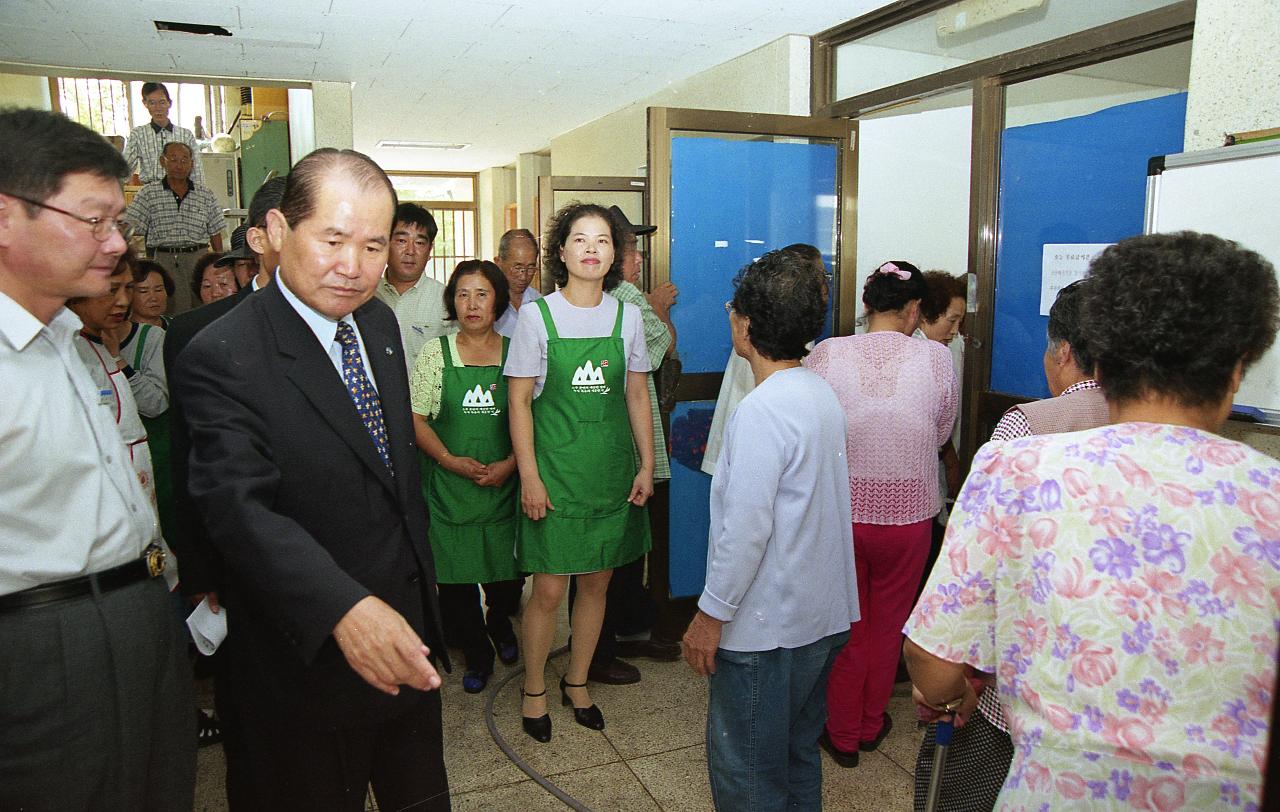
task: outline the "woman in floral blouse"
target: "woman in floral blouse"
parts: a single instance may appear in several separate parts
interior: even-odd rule
[[[1213,433],[1225,420],[1245,369],[1271,346],[1278,324],[1277,281],[1269,262],[1217,236],[1185,233],[1134,238],[1107,249],[1094,263],[1084,306],[1084,326],[1114,423],[1102,428],[988,444],[978,454],[950,520],[942,556],[905,629],[907,659],[918,694],[930,708],[955,710],[962,722],[977,702],[963,665],[995,674],[1016,752],[999,800],[1000,808],[1257,808],[1268,737],[1280,618],[1280,462]]]

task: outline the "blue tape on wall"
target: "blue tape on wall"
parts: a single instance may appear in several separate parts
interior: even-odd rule
[[[767,251],[800,242],[816,245],[831,268],[837,198],[837,147],[833,144],[810,144],[681,137],[672,140],[671,235],[670,276],[680,291],[679,303],[671,312],[679,338],[679,350],[685,374],[722,372],[731,347],[723,304],[732,297],[732,279],[740,269]]]
[[[1143,233],[1148,158],[1182,151],[1187,94],[1183,93],[1111,107],[1093,114],[1005,130],[1002,154],[997,275],[991,389],[1040,399],[1049,395],[1043,372],[1047,317],[1039,315],[1042,247],[1050,243],[1107,243]]]

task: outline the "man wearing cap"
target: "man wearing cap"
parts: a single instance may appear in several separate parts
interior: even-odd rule
[[[588,674],[592,681],[610,684],[631,684],[640,681],[640,670],[618,656],[640,657],[661,661],[674,661],[680,657],[679,643],[653,639],[650,632],[655,612],[652,600],[644,588],[645,560],[644,556],[615,570],[607,592],[605,619]],[[637,305],[641,311],[647,350],[652,368],[656,371],[675,348],[675,332],[668,313],[678,293],[673,283],[665,282],[647,296],[639,289],[643,261],[638,246],[638,237],[653,234],[657,226],[632,224],[616,204],[609,208],[623,235],[623,280],[608,293],[621,301]],[[666,498],[671,473],[653,376],[651,372],[647,375],[653,428],[655,498]]]
[[[0,111],[0,363],[6,382],[0,401],[0,514],[6,518],[0,537],[0,809],[43,811],[101,809],[189,810],[193,807],[196,743],[190,710],[195,701],[183,637],[162,577],[163,557],[149,553],[158,537],[158,520],[115,421],[116,399],[96,386],[73,344],[82,322],[64,305],[68,298],[106,295],[128,233],[120,181],[129,171],[123,157],[100,136],[58,114],[32,110]]]
[[[498,246],[498,254],[494,261],[502,271],[508,282],[509,290],[509,304],[506,310],[497,320],[494,326],[495,331],[508,338],[512,336],[518,315],[518,309],[523,305],[541,298],[541,293],[532,286],[531,282],[539,267],[538,258],[538,246],[534,235],[527,229],[513,229],[503,233]]]
[[[213,263],[215,268],[231,267],[239,289],[243,290],[251,285],[259,270],[257,256],[248,245],[246,237],[250,224],[246,222],[237,227],[230,236],[231,250],[225,254]]]
[[[164,145],[160,160],[166,174],[162,179],[148,184],[136,194],[124,217],[138,233],[146,237],[147,254],[169,271],[175,282],[175,296],[169,301],[173,313],[183,313],[196,305],[191,286],[194,268],[199,256],[209,248],[219,253],[222,249],[222,233],[225,223],[219,202],[212,192],[192,182],[193,153],[185,143],[174,141]]]

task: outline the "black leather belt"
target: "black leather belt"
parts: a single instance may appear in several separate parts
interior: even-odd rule
[[[164,570],[165,553],[157,545],[148,548],[143,557],[102,572],[29,588],[21,591],[0,596],[0,613],[4,613],[85,596],[91,594],[95,583],[99,592],[108,592],[161,574]]]
[[[190,244],[184,245],[157,246],[150,248],[150,251],[164,253],[188,253],[207,250],[207,246],[202,244]]]

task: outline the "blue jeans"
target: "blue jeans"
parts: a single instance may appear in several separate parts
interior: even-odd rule
[[[707,734],[707,755],[713,801],[720,812],[764,812],[774,810],[821,810],[821,764],[818,740],[826,720],[826,684],[829,671],[849,632],[844,631],[795,649],[782,648],[760,652],[739,652],[719,649],[716,656],[716,673],[710,677]]]

